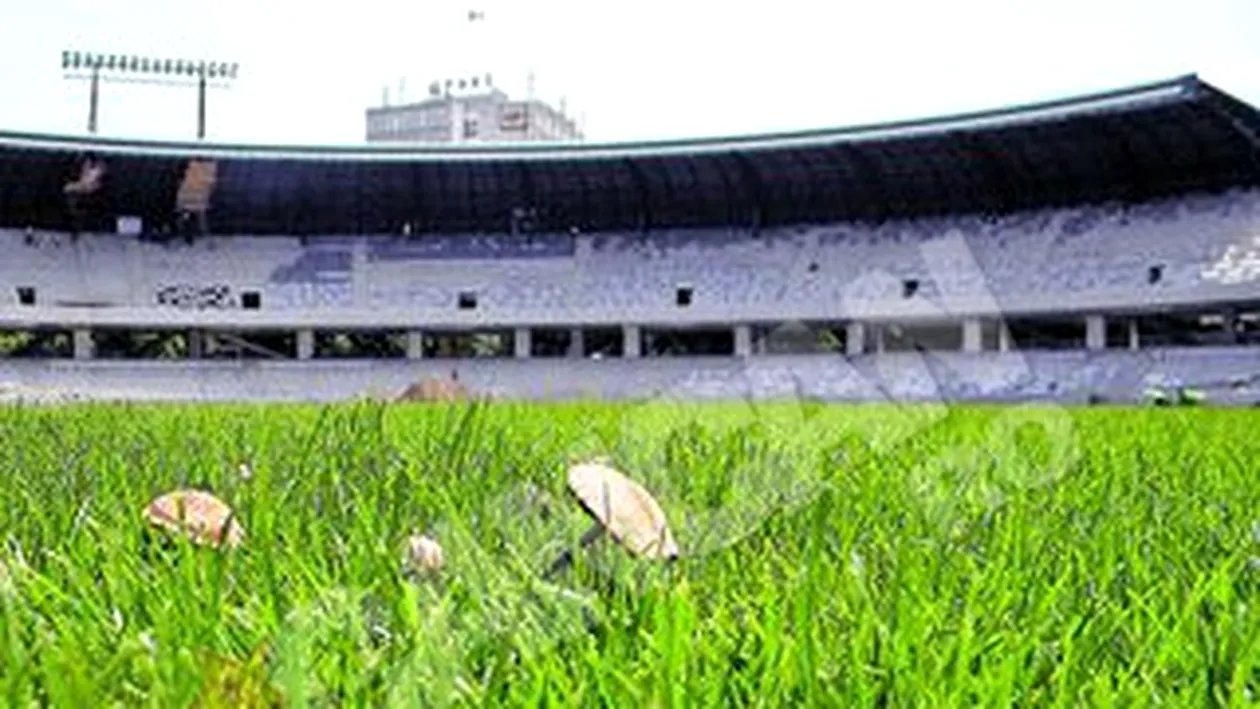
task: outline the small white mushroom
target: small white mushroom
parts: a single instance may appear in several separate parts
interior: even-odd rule
[[[437,541],[425,535],[416,534],[409,537],[407,541],[404,563],[405,569],[413,573],[428,574],[435,574],[441,571],[444,565],[444,553]]]

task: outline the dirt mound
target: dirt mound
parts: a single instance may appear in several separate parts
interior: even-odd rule
[[[400,402],[441,402],[464,401],[472,398],[472,392],[455,378],[429,377],[409,385],[394,401]]]

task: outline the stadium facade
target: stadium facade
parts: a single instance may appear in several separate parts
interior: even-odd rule
[[[837,130],[635,144],[530,144],[483,146],[252,147],[1,134],[0,146],[0,327],[7,329],[0,380],[163,398],[335,398],[396,389],[427,373],[458,372],[472,388],[523,397],[634,397],[663,392],[685,397],[956,398],[1132,398],[1156,379],[1208,388],[1222,399],[1253,400],[1260,359],[1255,342],[1260,299],[1260,112],[1191,75],[1091,96],[961,116]]]

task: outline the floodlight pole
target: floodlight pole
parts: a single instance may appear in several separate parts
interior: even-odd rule
[[[198,97],[197,120],[197,140],[203,140],[205,136],[206,122],[206,102],[207,80],[206,73],[203,67],[198,73]]]
[[[207,90],[209,86],[208,79],[216,79],[223,82],[226,88],[226,82],[235,78],[238,64],[231,64],[230,73],[223,71],[216,73],[213,63],[197,62],[196,69],[198,97],[197,116],[197,140],[204,140],[206,131],[206,118]]]
[[[67,74],[65,78],[90,79],[88,130],[89,134],[96,134],[98,129],[99,96],[102,71],[133,75],[133,78],[119,80],[134,83],[151,83],[163,85],[188,85],[191,79],[197,86],[197,140],[204,140],[206,132],[206,92],[213,85],[225,85],[236,78],[239,64],[198,60],[160,59],[125,55],[109,55],[65,50],[62,54],[62,69],[73,73]],[[78,72],[88,72],[86,76]]]
[[[99,67],[94,67],[90,79],[90,98],[89,103],[88,130],[89,134],[97,134],[98,118],[99,92],[100,72]]]

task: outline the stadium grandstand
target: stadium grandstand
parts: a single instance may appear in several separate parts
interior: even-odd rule
[[[1132,399],[1154,382],[1201,387],[1223,402],[1260,400],[1260,112],[1192,75],[1090,96],[945,118],[786,134],[627,144],[532,144],[459,146],[261,147],[0,133],[0,381],[142,399],[334,399],[401,388],[422,376],[456,371],[471,388],[510,397],[817,397],[827,399]]]

